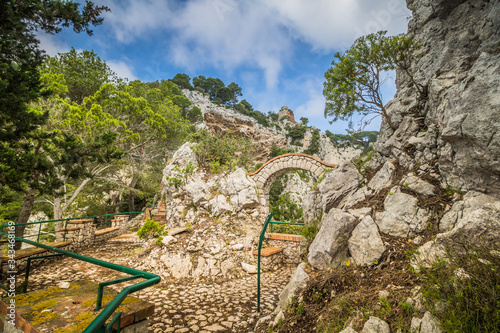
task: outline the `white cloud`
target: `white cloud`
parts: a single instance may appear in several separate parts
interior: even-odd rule
[[[62,42],[54,35],[47,34],[43,32],[41,32],[36,35],[40,42],[40,49],[44,50],[48,56],[54,56],[60,53],[64,53],[69,51],[70,47],[66,44]]]
[[[128,44],[138,39],[159,38],[164,34],[168,34],[168,48],[166,60],[191,72],[209,66],[229,71],[242,66],[263,71],[267,89],[275,88],[279,81],[280,74],[293,52],[294,41],[299,40],[309,45],[312,49],[323,52],[331,52],[349,47],[355,38],[361,35],[383,29],[395,34],[406,30],[406,17],[409,13],[405,6],[404,0],[308,0],[202,0],[178,1],[151,0],[139,1],[120,1],[114,0],[114,4],[107,4],[113,11],[106,15],[106,25],[111,26],[118,41]],[[161,48],[164,44],[164,40],[158,39],[156,43]]]
[[[110,68],[110,69],[116,73],[118,77],[127,79],[131,81],[138,79],[133,73],[133,70],[124,61],[116,60],[109,60],[111,61],[106,61],[106,63]]]

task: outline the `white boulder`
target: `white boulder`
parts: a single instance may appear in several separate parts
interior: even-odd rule
[[[397,186],[391,189],[384,202],[384,211],[376,213],[375,220],[381,232],[395,236],[406,237],[412,236],[425,230],[428,224],[429,214],[423,209],[419,208],[417,204],[418,202],[417,198],[401,192],[399,187]]]
[[[239,211],[244,208],[255,208],[259,203],[256,191],[256,184],[251,178],[247,177],[245,170],[243,168],[239,168],[233,172],[226,178],[221,179],[220,186],[221,192],[229,197],[232,205]]]
[[[322,225],[317,235],[309,247],[308,261],[313,267],[325,270],[339,265],[343,260],[347,258],[348,246],[348,240],[351,236],[351,234],[357,223],[357,219],[352,215],[337,209],[332,209],[323,219]]]
[[[357,265],[370,266],[376,263],[380,258],[385,250],[385,247],[379,233],[378,228],[371,216],[367,215],[361,221],[354,229],[348,243],[349,245],[349,251]]]

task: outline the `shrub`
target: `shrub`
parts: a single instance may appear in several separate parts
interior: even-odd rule
[[[216,163],[220,166],[220,171],[231,169],[236,166],[240,166],[247,167],[251,162],[251,158],[253,147],[250,139],[240,137],[236,137],[230,132],[222,135],[218,133],[214,135],[212,135],[206,130],[193,134],[193,139],[198,143],[191,148],[196,153],[199,164],[203,167],[213,167],[217,170]]]
[[[140,240],[141,239],[148,238],[152,236],[154,237],[161,236],[164,232],[164,226],[160,227],[158,223],[152,219],[146,219],[145,223],[141,226],[137,232],[137,234]]]
[[[433,314],[440,322],[442,329],[446,332],[500,332],[500,262],[499,243],[494,246],[488,246],[461,242],[447,249],[446,259],[437,262],[429,269],[421,269],[421,273],[425,279],[426,283],[422,290],[423,295],[427,301],[427,305]]]

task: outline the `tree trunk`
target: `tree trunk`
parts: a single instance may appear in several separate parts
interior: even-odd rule
[[[134,212],[135,210],[135,199],[134,190],[137,183],[139,177],[138,175],[134,173],[131,181],[128,187],[129,188],[128,203],[128,211],[130,212]]]
[[[24,197],[23,202],[21,209],[20,214],[15,223],[16,223],[15,235],[18,237],[23,237],[26,225],[17,225],[23,223],[27,223],[30,217],[33,206],[35,201],[36,191],[35,189],[28,187],[27,191]],[[15,250],[19,250],[21,248],[22,242],[15,242]]]
[[[59,192],[60,191],[54,191],[53,197],[54,196],[53,202],[54,206],[53,208],[54,216],[55,221],[63,218],[62,197]],[[58,231],[59,229],[63,228],[63,221],[56,221],[55,223],[54,221],[56,237],[57,239]]]
[[[390,117],[387,113],[385,107],[382,107],[382,113],[383,119],[385,119],[393,131],[396,131],[398,127],[393,123]]]

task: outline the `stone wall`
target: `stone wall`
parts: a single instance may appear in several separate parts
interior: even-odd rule
[[[88,219],[70,220],[66,223],[66,227],[59,229],[56,235],[56,242],[46,244],[46,245],[62,249],[73,252],[89,247],[93,245],[102,243],[127,231],[128,228],[140,225],[142,220],[139,216],[133,219],[129,219],[127,215],[117,215],[111,222],[111,227],[99,230],[96,230],[96,226],[93,219]],[[16,270],[20,272],[25,272],[28,257],[41,256],[49,254],[54,254],[54,252],[35,247],[28,248],[16,251]],[[8,257],[5,255],[0,258],[0,280],[4,280],[8,270]],[[48,258],[46,259],[38,259],[31,262],[32,267],[41,265],[55,258]]]
[[[305,243],[305,239],[301,236],[297,235],[292,235],[272,233],[267,233],[266,238],[264,242],[264,247],[277,247],[283,249],[283,264],[296,265],[301,262],[301,255],[305,249],[301,245]]]

